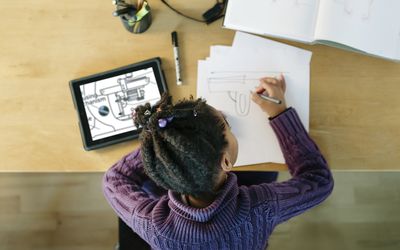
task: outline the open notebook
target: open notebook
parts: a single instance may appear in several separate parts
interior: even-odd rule
[[[245,0],[229,0],[226,11],[223,27],[237,30],[309,43],[318,43],[369,54],[394,60],[400,61],[400,0]]]

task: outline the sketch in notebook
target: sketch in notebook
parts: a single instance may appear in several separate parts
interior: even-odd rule
[[[271,2],[275,4],[288,3],[292,3],[292,4],[297,6],[298,5],[310,5],[314,3],[316,1],[312,0],[268,0]]]
[[[265,76],[277,77],[282,72],[270,71],[212,71],[207,79],[208,89],[209,93],[219,93],[223,92],[226,93],[234,106],[235,113],[240,116],[245,116],[249,115],[251,103],[251,95],[250,91],[254,90],[254,88],[258,86],[261,78]]]
[[[370,17],[373,10],[373,5],[375,0],[334,0],[335,3],[343,5],[343,10],[347,15],[352,16],[358,18],[358,17],[362,20],[368,20]]]

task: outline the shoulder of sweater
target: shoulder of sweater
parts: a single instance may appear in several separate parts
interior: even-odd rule
[[[240,192],[243,192],[248,195],[250,203],[250,209],[256,209],[261,207],[264,208],[269,207],[273,208],[277,206],[277,199],[276,194],[272,191],[268,185],[268,183],[263,183],[263,184],[247,186],[240,186]]]
[[[138,148],[131,152],[130,152],[122,158],[122,164],[129,164],[129,165],[142,162],[141,155],[141,150],[142,149]]]

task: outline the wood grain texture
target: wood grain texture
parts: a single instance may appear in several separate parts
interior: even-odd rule
[[[112,17],[113,6],[107,1],[63,1],[38,0],[34,2],[9,1],[2,3],[0,33],[0,76],[2,80],[0,87],[0,155],[2,159],[0,172],[40,172],[103,171],[125,154],[139,146],[137,140],[86,153],[82,148],[80,134],[68,84],[69,80],[157,56],[162,58],[169,89],[175,99],[196,95],[197,61],[208,56],[209,46],[217,44],[230,45],[235,32],[221,28],[221,20],[209,26],[188,20],[175,14],[158,1],[149,1],[153,11],[153,23],[149,30],[137,36],[125,31],[119,19]],[[397,103],[400,86],[400,64],[319,45],[312,46],[290,43],[313,51],[311,74],[311,87],[310,134],[317,142],[333,169],[361,169],[366,170],[399,169],[400,155],[400,117],[400,107]],[[179,34],[184,86],[176,87],[170,33],[176,29]],[[199,16],[215,2],[211,1],[194,1],[187,5],[184,1],[171,1],[176,7],[190,14]],[[262,164],[250,168],[259,170],[284,169],[284,165]]]
[[[86,250],[90,249],[103,250],[112,250],[118,240],[117,231],[117,217],[102,195],[101,186],[102,174],[0,174],[0,250]]]

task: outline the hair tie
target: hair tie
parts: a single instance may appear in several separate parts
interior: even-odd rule
[[[144,113],[144,115],[148,116],[151,115],[151,111],[150,110],[146,110]]]
[[[171,117],[163,118],[158,119],[158,124],[160,128],[165,128],[169,122],[170,123],[173,119],[174,118],[172,115]]]

